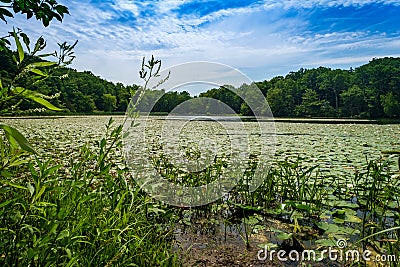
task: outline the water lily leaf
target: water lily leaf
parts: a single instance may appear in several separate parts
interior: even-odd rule
[[[247,220],[246,218],[246,223],[249,224],[256,224],[260,221],[254,216],[249,217]]]
[[[360,218],[354,215],[347,215],[346,213],[346,217],[345,221],[347,222],[354,223],[360,223],[363,221]]]
[[[321,246],[326,247],[335,247],[337,245],[335,241],[330,239],[320,239],[316,241],[315,242],[315,243]]]
[[[360,232],[359,230],[347,227],[339,227],[339,234],[352,235],[361,233]]]
[[[345,210],[335,210],[332,214],[333,217],[340,218],[345,218]]]
[[[285,240],[291,239],[293,235],[293,233],[287,233],[284,232],[280,233],[277,235],[276,236],[278,239]]]
[[[344,209],[346,216],[348,216],[355,215],[353,216],[357,215],[357,212],[356,211],[352,209],[346,209],[348,208]]]
[[[275,233],[277,238],[282,240],[286,240],[290,239],[293,235],[293,233],[287,233],[275,228],[270,228],[271,231]]]
[[[300,204],[296,204],[295,207],[297,209],[308,211],[312,210],[310,209],[312,208],[308,205]]]
[[[324,222],[319,222],[315,224],[317,225],[316,226],[321,229],[325,231],[331,230],[330,231],[330,232],[334,232],[338,230],[338,226],[334,225],[336,224],[331,224]]]
[[[348,201],[340,200],[338,201],[332,201],[325,203],[328,205],[333,207],[342,208],[358,208],[359,206],[358,204],[349,202]]]
[[[342,224],[346,221],[344,219],[338,218],[334,218],[333,221],[334,222],[338,224]]]
[[[269,251],[273,249],[278,248],[278,245],[273,243],[266,243],[264,244],[259,244],[257,245],[258,247],[263,249],[266,248],[267,248],[268,252]]]
[[[395,209],[399,207],[399,206],[397,201],[391,201],[388,203],[388,207],[392,209]]]
[[[327,213],[320,215],[320,219],[323,220],[328,220],[332,218],[332,215],[330,213]]]
[[[364,206],[367,204],[367,201],[363,199],[358,199],[358,203],[359,203]]]
[[[253,229],[254,234],[255,233],[260,233],[258,232],[262,231],[266,229],[266,227],[262,225],[255,225]]]
[[[334,224],[329,224],[327,230],[326,228],[325,233],[329,234],[330,233],[339,233],[340,229],[340,227],[338,225]]]

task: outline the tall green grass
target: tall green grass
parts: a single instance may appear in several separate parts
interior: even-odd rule
[[[230,193],[219,200],[202,207],[197,207],[186,212],[182,219],[182,224],[189,225],[193,228],[204,228],[204,220],[218,224],[225,224],[225,237],[228,226],[237,230],[247,246],[251,246],[250,241],[252,233],[263,233],[268,236],[272,231],[275,235],[271,242],[275,242],[275,245],[285,247],[297,245],[300,250],[306,243],[314,248],[322,248],[328,246],[335,246],[337,240],[346,239],[349,245],[348,249],[356,249],[360,251],[369,249],[378,254],[387,255],[400,255],[399,227],[400,223],[400,173],[392,158],[375,161],[369,161],[366,165],[351,172],[346,175],[340,175],[328,172],[321,172],[318,166],[309,167],[300,159],[288,160],[275,163],[273,167],[263,170],[264,180],[263,184],[253,192],[249,191],[258,161],[250,158],[248,167],[242,175],[242,179]],[[223,161],[215,161],[213,165],[197,175],[185,180],[197,185],[205,181],[218,179],[218,172],[211,172],[207,170],[222,168]],[[169,168],[168,162],[157,161],[157,166],[171,178],[178,174],[173,167]],[[286,227],[280,227],[279,223],[272,227],[267,222],[268,217],[285,223]],[[387,266],[398,266],[398,262],[386,262]],[[350,264],[361,265],[365,264],[360,261]]]
[[[166,220],[173,221],[173,216],[166,207],[151,199],[138,188],[130,178],[129,172],[115,159],[121,146],[121,136],[122,126],[114,127],[111,119],[106,128],[106,136],[98,142],[97,150],[90,149],[88,145],[81,147],[78,154],[71,158],[68,166],[55,165],[52,160],[43,160],[38,157],[15,168],[9,166],[6,177],[1,177],[0,188],[0,266],[172,266],[178,264],[178,259],[171,251],[171,228],[165,226]]]

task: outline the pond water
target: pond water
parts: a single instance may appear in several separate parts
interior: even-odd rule
[[[381,125],[377,124],[345,124],[297,123],[275,122],[274,126],[269,122],[261,122],[267,125],[268,134],[272,135],[274,129],[276,133],[275,146],[275,156],[269,160],[275,161],[290,160],[295,160],[299,157],[303,162],[314,165],[319,164],[321,171],[350,171],[361,165],[365,165],[368,160],[377,159],[383,156],[381,151],[400,150],[400,124]],[[77,148],[87,142],[93,143],[104,135],[109,116],[76,116],[72,117],[24,118],[0,119],[14,126],[26,135],[29,141],[33,143],[38,152],[44,155],[64,157],[77,150]],[[251,137],[242,139],[257,149],[257,142],[265,139],[257,137],[258,127],[257,122],[246,122],[242,124],[236,120],[226,120],[223,125],[210,121],[196,121],[186,125],[179,131],[180,139],[184,138],[188,142],[196,142],[202,144],[202,140],[208,140],[215,141],[218,151],[230,150],[227,146],[229,140],[228,135],[233,133],[226,128],[239,129],[235,134],[245,131]],[[168,133],[174,125],[178,124],[180,120],[171,120],[167,122],[159,117],[149,117],[146,123],[147,134],[149,142],[156,142],[152,138],[161,136],[161,128],[164,135],[163,142],[167,139],[170,146],[175,144],[168,139],[179,139],[175,136],[168,138]],[[123,116],[115,116],[116,123],[123,123]]]
[[[168,155],[167,159],[181,168],[187,168],[184,158],[191,159],[199,163],[211,164],[201,157],[207,155],[225,157],[231,155],[234,150],[243,143],[250,147],[250,154],[267,154],[266,159],[272,162],[301,160],[302,165],[319,166],[318,171],[327,173],[326,177],[331,174],[345,181],[359,169],[366,165],[368,160],[376,160],[385,156],[381,151],[400,151],[400,124],[356,124],[343,121],[336,123],[274,122],[264,121],[259,124],[251,121],[242,122],[235,119],[211,120],[197,120],[193,121],[181,118],[167,120],[163,117],[150,117],[138,120],[140,127],[131,128],[128,140],[135,148],[135,153],[140,156],[144,153],[153,156]],[[79,147],[86,143],[94,144],[104,136],[109,116],[75,116],[69,117],[22,118],[0,119],[0,120],[17,128],[22,132],[42,156],[51,158],[59,162],[67,162],[70,155],[77,152]],[[238,247],[243,247],[243,222],[209,222],[212,230],[204,235],[195,232],[206,227],[201,223],[196,226],[191,225],[192,214],[188,211],[186,219],[190,229],[183,227],[177,229],[176,238],[179,247],[186,249],[191,246],[195,254],[190,254],[193,259],[200,258],[207,253],[216,257],[207,261],[220,260],[221,248],[227,256],[235,255]],[[320,223],[319,228],[326,228],[331,232],[348,230],[339,219],[332,215],[336,209],[346,213],[346,225],[358,226],[362,213],[348,201],[340,201],[338,196],[330,192],[326,197],[322,214],[327,213]],[[248,218],[247,224],[251,225],[250,220],[257,220],[253,224],[254,229],[262,227],[251,235],[251,242],[256,244],[279,243],[276,236],[282,231],[290,232],[293,228],[293,221],[286,225],[279,221],[272,221],[259,215]],[[252,266],[267,266],[256,260],[257,246],[253,246],[246,259],[253,259]],[[124,116],[115,116],[116,125],[124,122]],[[387,217],[389,222],[393,225],[393,214]],[[393,209],[399,208],[395,199]],[[315,241],[307,243],[305,245],[315,245]],[[224,263],[228,263],[231,259],[224,258]],[[326,235],[320,237],[325,242]],[[278,227],[278,231],[270,230]],[[315,228],[307,228],[315,232]],[[297,221],[302,222],[300,216]],[[260,128],[264,130],[260,133]]]

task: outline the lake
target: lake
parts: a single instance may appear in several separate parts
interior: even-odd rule
[[[258,249],[267,246],[290,249],[317,248],[335,246],[337,241],[346,241],[357,246],[355,242],[365,235],[385,229],[385,235],[375,237],[388,241],[397,240],[396,230],[386,231],[391,227],[398,227],[399,209],[399,175],[396,157],[392,159],[393,172],[374,164],[366,168],[367,160],[378,160],[384,157],[383,151],[400,150],[400,124],[357,124],[342,120],[338,123],[304,122],[286,122],[278,121],[274,124],[268,121],[258,123],[251,121],[242,122],[231,118],[214,121],[209,119],[190,121],[191,118],[175,118],[168,120],[162,117],[139,118],[140,126],[130,129],[126,144],[131,147],[133,158],[151,158],[153,164],[159,158],[157,169],[165,178],[180,182],[190,179],[218,177],[220,169],[230,169],[221,161],[209,161],[218,157],[225,159],[235,154],[235,149],[243,145],[250,147],[248,156],[267,154],[266,160],[278,166],[267,173],[263,184],[255,191],[250,193],[248,181],[253,178],[251,167],[246,169],[236,188],[218,200],[210,199],[209,205],[188,209],[175,208],[174,213],[178,221],[174,228],[174,248],[179,252],[180,248],[189,259],[196,260],[205,255],[214,255],[219,258],[222,250],[229,258],[240,249],[247,252],[247,260],[265,266],[256,258]],[[93,145],[104,135],[109,116],[76,116],[70,117],[17,118],[1,119],[23,132],[39,153],[58,162],[67,164],[71,156],[78,153],[78,148],[86,143]],[[115,116],[116,123],[123,123],[124,116]],[[278,163],[283,161],[296,162],[298,159],[301,165]],[[252,244],[252,251],[245,248],[244,241]],[[181,169],[193,171],[195,175],[186,175]],[[172,191],[172,196],[179,199],[179,190]],[[217,166],[202,172],[206,164]],[[233,247],[233,252],[226,252],[225,247]],[[145,170],[142,175],[151,176]],[[190,246],[193,252],[186,253]],[[326,266],[327,262],[322,262],[320,266]],[[397,253],[396,247],[390,253]],[[265,129],[260,135],[259,128]],[[317,164],[318,168],[308,168]],[[195,164],[187,165],[192,160]]]
[[[351,171],[355,168],[366,164],[367,160],[378,159],[382,157],[381,151],[394,150],[400,150],[400,124],[394,124],[336,124],[275,122],[275,156],[273,161],[294,160],[298,157],[308,164],[319,165],[321,171]],[[111,116],[74,116],[72,117],[15,118],[1,120],[17,128],[24,133],[40,154],[54,157],[55,153],[61,157],[66,157],[77,150],[77,148],[87,142],[94,144],[104,133],[106,124]],[[236,120],[227,121],[223,125],[210,121],[196,121],[186,125],[178,134],[185,135],[186,142],[202,142],[202,139],[215,140],[220,151],[224,151],[224,146],[228,142],[226,128],[238,129],[250,133],[249,143],[255,143],[262,139],[250,134],[257,130],[257,122],[244,122],[242,127]],[[163,117],[154,116],[147,119],[146,128],[150,139],[159,134],[165,122]],[[168,135],[168,131],[178,124],[180,120],[169,120],[164,129],[164,135]],[[124,116],[113,116],[117,123],[123,123]],[[165,137],[163,139],[176,139],[176,137]],[[270,123],[267,130],[273,130]],[[269,122],[260,122],[265,124]]]

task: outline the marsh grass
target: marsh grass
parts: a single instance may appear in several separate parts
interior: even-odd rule
[[[303,164],[302,160],[298,158],[294,160],[278,162],[271,168],[264,170],[265,178],[263,184],[256,190],[250,193],[248,185],[253,178],[256,161],[249,160],[249,164],[241,180],[230,194],[219,200],[206,206],[191,209],[187,211],[185,217],[181,217],[181,223],[196,229],[204,229],[204,220],[210,222],[214,221],[217,227],[224,225],[224,234],[226,240],[227,231],[234,228],[247,247],[251,246],[251,237],[254,233],[275,234],[268,244],[287,249],[305,249],[306,247],[316,249],[334,245],[338,239],[346,239],[350,247],[362,251],[368,248],[377,254],[392,255],[399,255],[400,195],[400,183],[399,172],[393,163],[393,158],[383,159],[379,161],[370,161],[363,167],[344,177],[325,172],[319,172],[319,166],[309,167]],[[267,218],[273,218],[285,224],[285,229],[279,223],[273,226],[267,224]],[[362,260],[343,264],[364,265]],[[395,262],[388,262],[388,266],[397,266]],[[201,175],[196,179],[205,179]]]
[[[158,203],[150,199],[130,180],[128,171],[112,160],[110,155],[119,151],[121,144],[121,126],[114,127],[111,119],[106,128],[106,135],[98,144],[97,150],[93,151],[86,145],[81,147],[78,157],[71,159],[68,167],[53,164],[52,160],[43,161],[38,157],[27,163],[28,174],[22,176],[21,169],[9,167],[8,176],[1,181],[0,210],[1,231],[0,250],[0,265],[5,266],[171,266],[178,262],[176,256],[171,253],[171,231],[164,224],[168,218],[171,222],[172,215]]]

